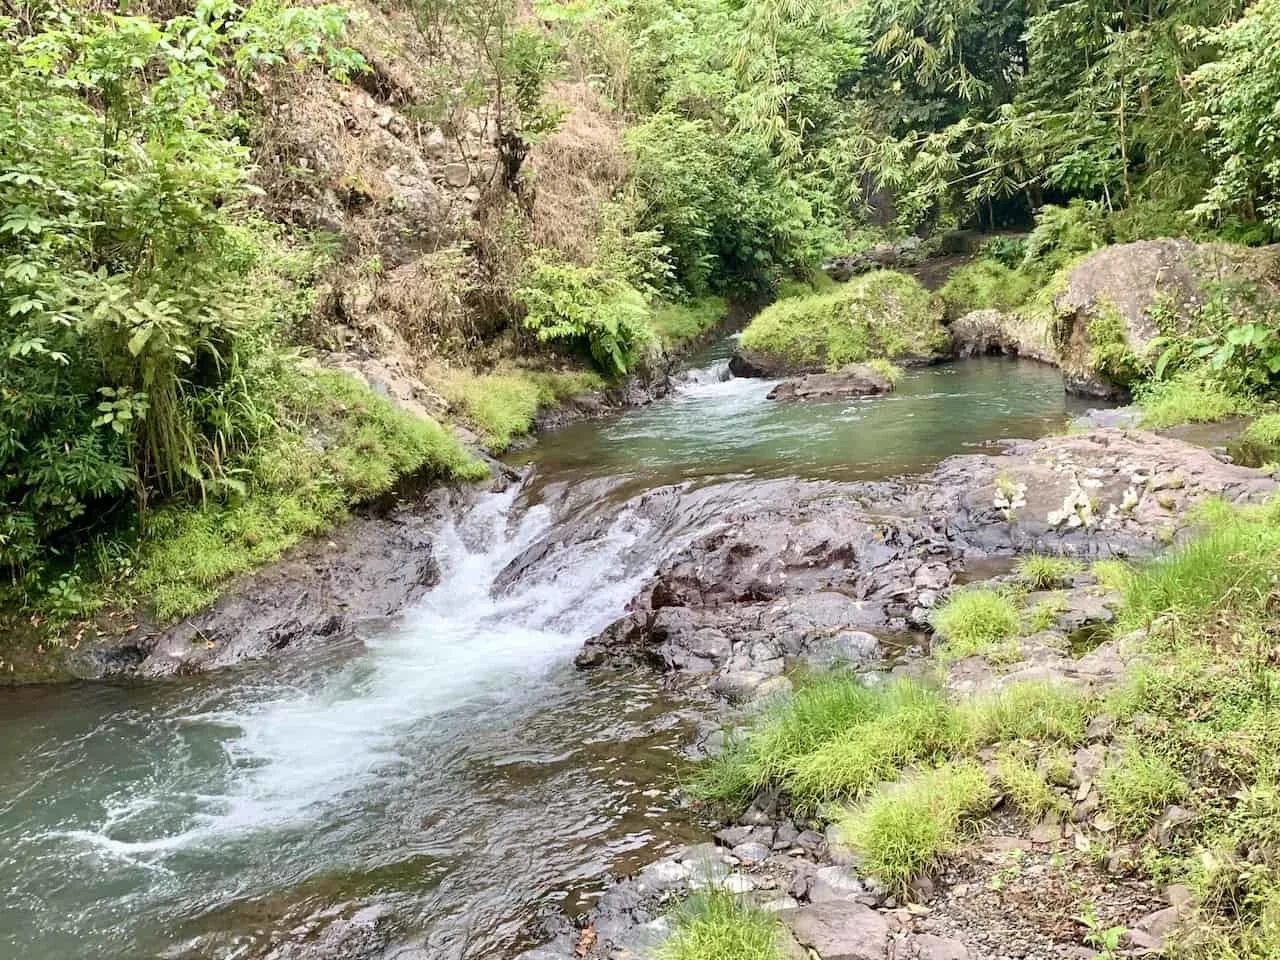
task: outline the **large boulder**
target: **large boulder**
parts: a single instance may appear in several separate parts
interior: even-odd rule
[[[1106,247],[1090,255],[1060,275],[1058,291],[1053,298],[1055,335],[1069,391],[1107,398],[1123,397],[1154,359],[1151,341],[1162,335],[1185,335],[1191,332],[1199,312],[1216,285],[1227,281],[1266,289],[1280,279],[1280,252],[1275,248],[1248,248],[1225,244],[1199,244],[1183,239],[1160,239]]]
[[[879,270],[854,279],[832,292],[780,300],[757,315],[742,334],[738,355],[733,358],[731,370],[738,376],[784,377],[823,371],[876,357],[918,359],[940,356],[947,344],[941,302],[910,276],[887,270]]]
[[[877,395],[894,390],[894,382],[879,370],[864,364],[853,364],[833,373],[811,374],[798,379],[783,381],[768,394],[769,400],[832,400]]]
[[[958,359],[995,355],[1021,357],[1055,365],[1060,364],[1058,350],[1047,324],[1030,314],[1018,313],[1006,313],[996,309],[982,309],[969,312],[950,325],[951,355]]]
[[[859,903],[835,900],[812,905],[782,916],[799,943],[815,952],[823,960],[884,960],[888,953],[893,928],[885,917],[871,908]]]

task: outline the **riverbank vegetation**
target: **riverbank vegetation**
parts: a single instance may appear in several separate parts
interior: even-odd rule
[[[15,5],[1,21],[0,163],[3,367],[0,384],[0,556],[7,607],[46,623],[81,615],[117,596],[157,601],[150,577],[135,578],[183,510],[195,517],[271,504],[275,450],[323,449],[324,506],[262,535],[234,560],[212,558],[189,601],[153,603],[168,615],[189,609],[226,575],[249,567],[416,470],[455,480],[479,475],[448,432],[377,414],[377,428],[331,411],[381,408],[299,357],[351,371],[439,422],[460,421],[494,451],[512,445],[546,407],[649,367],[715,328],[732,304],[779,303],[756,320],[743,342],[819,364],[939,351],[946,315],[984,305],[1030,313],[1050,329],[1065,268],[1105,245],[1166,233],[1260,245],[1280,227],[1270,94],[1280,83],[1268,52],[1280,31],[1275,2],[1025,8],[999,1],[928,8],[892,3],[833,6],[798,0],[678,0],[672,3],[436,0],[310,5],[222,0],[122,8],[41,0]],[[1268,403],[1280,378],[1273,304],[1255,291],[1214,290],[1192,318],[1148,352],[1091,325],[1098,367],[1124,371],[1157,422]],[[915,232],[925,255],[954,227],[1030,230],[993,240],[933,298],[911,280],[882,270],[833,289],[817,270],[823,259]]]
[[[1185,884],[1194,898],[1166,945],[1180,956],[1263,959],[1280,947],[1273,906],[1280,891],[1280,840],[1276,835],[1280,731],[1274,711],[1280,680],[1276,666],[1275,565],[1280,561],[1279,500],[1251,508],[1212,503],[1200,507],[1197,534],[1158,559],[1099,571],[1119,593],[1117,616],[1109,632],[1129,666],[1108,684],[1091,689],[1063,680],[1012,683],[992,693],[948,694],[941,683],[945,662],[934,679],[866,683],[846,670],[806,675],[792,697],[753,717],[745,735],[696,770],[688,788],[690,796],[742,810],[762,787],[779,786],[793,814],[833,824],[864,870],[900,896],[912,897],[912,884],[980,840],[997,795],[1028,825],[1069,823],[1076,847],[1112,872],[1143,877],[1155,885]]]

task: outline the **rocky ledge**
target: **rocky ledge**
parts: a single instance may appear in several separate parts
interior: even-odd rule
[[[846,661],[870,684],[939,667],[893,641],[906,634],[923,642],[930,608],[958,582],[1004,587],[1012,557],[1026,551],[1087,557],[1147,555],[1184,535],[1190,506],[1210,496],[1236,502],[1260,500],[1277,489],[1272,479],[1177,440],[1113,427],[1090,433],[1008,445],[1001,454],[955,457],[920,479],[871,483],[780,486],[736,511],[665,564],[622,619],[583,648],[580,664],[636,659],[707,680],[709,688],[754,710],[762,699],[790,689],[783,672],[789,663]],[[1060,810],[1028,820],[996,791],[982,829],[931,878],[917,880],[905,897],[876,885],[834,829],[796,815],[772,787],[761,790],[744,814],[714,834],[714,842],[687,847],[606,889],[588,916],[522,960],[636,960],[649,956],[671,931],[670,909],[690,894],[714,885],[779,916],[785,957],[807,960],[1084,960],[1098,955],[1081,923],[1082,904],[1088,904],[1095,929],[1121,930],[1124,955],[1155,954],[1189,914],[1187,889],[1154,885],[1136,872],[1137,845],[1120,843],[1099,859],[1089,837],[1115,828],[1099,810],[1098,779],[1115,750],[1114,725],[1104,714],[1092,719],[1059,788]],[[1054,591],[1053,615],[996,657],[972,656],[945,664],[942,682],[958,700],[1027,680],[1050,680],[1099,691],[1117,683],[1143,654],[1140,634],[1097,642],[1120,599],[1082,570]],[[1154,823],[1143,844],[1161,846],[1175,842],[1189,815],[1174,803]],[[722,717],[708,721],[694,753],[715,756],[725,743]],[[998,783],[997,751],[992,747],[977,754],[993,784]],[[1022,600],[1030,609],[1049,597],[1033,591]]]
[[[790,660],[862,662],[880,657],[885,649],[911,644],[928,626],[930,611],[952,585],[1003,573],[1019,553],[1061,554],[1084,559],[1148,555],[1180,536],[1188,524],[1187,508],[1211,495],[1233,502],[1262,499],[1276,488],[1273,480],[1257,471],[1222,462],[1208,450],[1146,432],[1110,428],[1087,434],[1008,443],[1000,454],[953,456],[922,477],[849,484],[779,483],[755,489],[755,495],[669,559],[630,605],[627,614],[585,645],[578,657],[579,666],[638,661],[705,676],[713,691],[740,700],[787,687],[783,674]],[[1070,599],[1071,609],[1098,606],[1084,589]]]

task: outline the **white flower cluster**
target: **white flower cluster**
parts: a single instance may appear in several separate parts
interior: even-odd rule
[[[1088,491],[1101,487],[1101,481],[1094,479],[1087,479],[1082,482],[1077,479],[1065,498],[1061,509],[1048,513],[1047,522],[1052,529],[1064,525],[1070,529],[1082,527],[1087,528],[1094,526],[1098,521],[1094,506],[1094,499]]]
[[[1011,518],[1014,511],[1026,505],[1025,495],[1027,487],[1026,483],[1010,479],[1006,477],[997,477],[995,484],[995,494],[993,500],[993,505],[1004,512],[1007,518]]]

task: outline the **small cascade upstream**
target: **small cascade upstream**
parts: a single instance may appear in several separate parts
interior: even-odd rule
[[[700,359],[670,399],[609,421],[575,425],[546,438],[520,459],[528,480],[504,492],[480,495],[435,537],[443,582],[393,623],[369,626],[363,638],[280,660],[152,686],[102,685],[16,691],[0,699],[0,956],[109,960],[250,960],[374,956],[439,960],[499,960],[536,941],[549,918],[581,912],[610,875],[626,874],[701,833],[671,802],[670,786],[694,721],[681,701],[645,671],[579,673],[571,662],[580,645],[615,620],[662,561],[776,479],[842,480],[912,471],[1001,436],[1036,436],[1064,422],[1061,382],[1054,371],[998,360],[909,372],[895,396],[835,404],[781,405],[765,400],[772,383],[728,378],[727,342]]]

